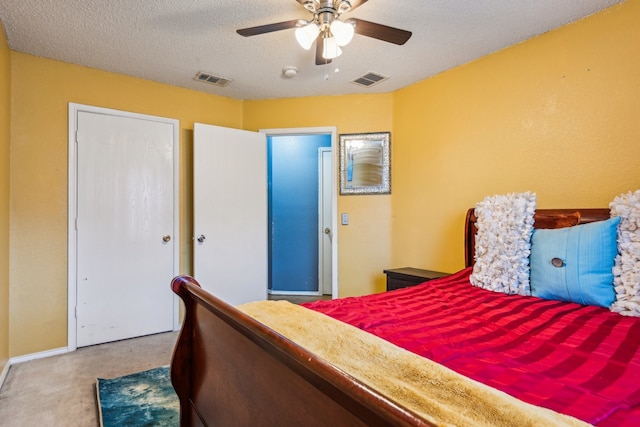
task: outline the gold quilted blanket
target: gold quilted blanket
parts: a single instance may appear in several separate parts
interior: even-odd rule
[[[283,301],[258,301],[236,307],[283,336],[303,347],[365,384],[436,425],[453,426],[583,426],[589,425],[574,418],[543,408],[528,404],[504,393],[463,376],[443,366],[398,347],[373,335],[314,311]]]

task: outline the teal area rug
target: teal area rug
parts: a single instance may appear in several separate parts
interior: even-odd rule
[[[150,426],[179,426],[179,401],[170,382],[169,366],[157,368],[113,379],[97,379],[97,394],[100,413],[101,426],[105,427],[118,426],[133,426],[137,427]]]

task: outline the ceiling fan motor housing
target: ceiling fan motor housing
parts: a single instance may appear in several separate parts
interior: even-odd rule
[[[319,1],[317,0],[311,1],[311,0],[304,3],[304,7],[310,12],[314,14],[314,18],[323,15],[327,18],[318,19],[318,22],[322,23],[326,20],[329,24],[332,18],[336,18],[343,13],[349,12],[352,8],[351,3],[347,0],[323,0]]]

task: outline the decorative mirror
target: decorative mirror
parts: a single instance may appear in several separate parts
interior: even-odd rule
[[[390,132],[381,133],[341,134],[339,140],[340,157],[339,162],[340,172],[340,195],[359,194],[391,194],[390,163]]]

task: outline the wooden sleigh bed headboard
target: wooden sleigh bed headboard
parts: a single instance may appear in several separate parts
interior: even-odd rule
[[[561,228],[605,220],[610,217],[610,210],[607,208],[583,208],[581,209],[537,209],[534,216],[534,228],[541,229],[546,229]],[[469,267],[474,264],[475,244],[475,237],[477,233],[477,219],[474,208],[470,208],[467,212],[465,221],[464,238],[465,267]]]
[[[195,280],[188,276],[178,276],[172,282],[172,289],[184,301],[186,312],[181,331],[174,350],[171,365],[171,380],[180,400],[180,422],[182,426],[234,426],[253,425],[270,426],[293,425],[320,426],[433,426],[434,424],[328,363],[304,348],[290,341],[254,319],[203,290]],[[554,228],[608,219],[609,209],[548,209],[536,211],[536,227]],[[471,208],[467,214],[465,228],[465,260],[467,267],[473,264],[476,218]]]

